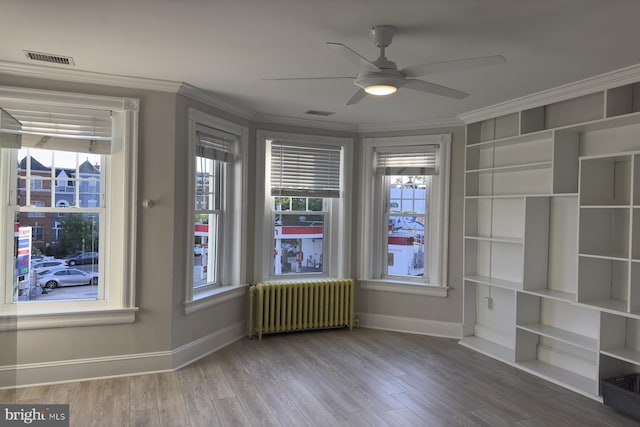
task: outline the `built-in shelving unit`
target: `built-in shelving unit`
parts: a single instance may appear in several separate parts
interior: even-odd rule
[[[467,124],[465,171],[464,283],[463,337],[461,344],[595,399],[600,399],[600,378],[640,371],[640,83],[632,83]]]

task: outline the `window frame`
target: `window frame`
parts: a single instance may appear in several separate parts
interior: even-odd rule
[[[448,238],[451,134],[431,134],[427,135],[363,138],[363,166],[361,172],[363,187],[361,201],[363,209],[360,233],[362,243],[362,250],[360,260],[360,276],[363,281],[360,287],[364,289],[400,293],[446,297],[449,289],[447,280],[448,268]],[[429,208],[429,235],[437,236],[438,242],[430,241],[425,252],[440,254],[438,260],[425,259],[425,265],[430,264],[432,269],[437,269],[436,277],[430,277],[428,281],[421,277],[386,275],[384,258],[386,255],[388,230],[385,220],[387,216],[385,176],[376,176],[375,165],[376,149],[387,147],[406,147],[409,151],[413,146],[439,145],[438,175],[433,175],[439,180],[437,215],[433,217],[433,209]],[[377,230],[374,234],[369,230]]]
[[[186,315],[238,296],[245,292],[246,227],[247,221],[247,212],[242,199],[247,190],[247,161],[248,131],[247,127],[222,119],[189,106],[187,113],[187,130],[188,134],[187,165],[187,225],[186,240],[184,310]],[[234,144],[231,161],[223,164],[222,181],[223,191],[220,211],[218,218],[219,235],[217,252],[218,256],[216,282],[194,288],[193,283],[194,250],[195,242],[194,230],[195,222],[195,170],[197,135],[197,125],[206,126],[235,136],[237,140]]]
[[[105,197],[110,210],[105,226],[111,230],[108,243],[109,253],[108,267],[104,269],[104,298],[99,300],[42,301],[14,303],[7,297],[12,294],[13,268],[9,268],[13,258],[13,249],[8,238],[0,243],[0,260],[6,273],[0,279],[0,320],[0,330],[14,330],[129,323],[135,321],[135,286],[136,240],[127,237],[136,235],[137,203],[137,156],[139,99],[116,97],[0,86],[0,105],[10,108],[51,109],[62,112],[66,109],[83,108],[110,111],[112,118],[112,149],[106,173],[110,178]],[[13,181],[11,159],[15,156],[7,149],[1,149],[0,154],[0,183],[7,183],[0,186],[0,201],[15,199],[15,189],[9,184]],[[0,214],[0,225],[4,236],[13,236],[13,220],[8,213],[12,208],[3,204]]]
[[[341,278],[350,276],[351,258],[350,220],[352,185],[353,138],[257,130],[256,197],[255,260],[255,281],[273,280],[284,281],[296,281],[314,280],[320,278]],[[311,273],[275,275],[273,267],[274,218],[274,198],[271,194],[271,154],[269,142],[273,140],[303,144],[340,146],[342,150],[341,183],[341,198],[324,198],[325,217],[328,223],[324,225],[323,236],[323,273]]]

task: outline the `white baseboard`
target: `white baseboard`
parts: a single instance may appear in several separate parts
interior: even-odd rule
[[[426,335],[459,339],[462,335],[462,323],[430,320],[367,313],[357,313],[360,327],[385,330]]]
[[[118,377],[153,373],[174,371],[194,361],[220,349],[244,337],[246,333],[245,322],[241,321],[171,351],[164,351],[103,357],[57,361],[38,363],[0,366],[0,389],[41,385]]]
[[[173,350],[172,365],[172,370],[177,370],[193,362],[229,345],[234,342],[239,340],[246,336],[246,322],[242,321],[233,324],[204,337],[198,339]]]

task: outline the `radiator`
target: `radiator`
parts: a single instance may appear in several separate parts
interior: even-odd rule
[[[324,328],[345,327],[353,328],[354,320],[354,282],[351,278],[326,280],[295,282],[263,282],[251,286],[249,290],[249,313],[248,334],[251,338],[254,334],[254,326],[259,339],[263,338],[261,334]]]

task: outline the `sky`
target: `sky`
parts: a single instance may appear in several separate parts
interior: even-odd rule
[[[100,155],[85,153],[77,153],[62,151],[55,151],[30,148],[24,148],[19,150],[18,155],[18,160],[23,159],[30,151],[31,156],[48,168],[54,166],[52,161],[55,161],[55,167],[62,168],[75,168],[76,164],[80,164],[87,160],[89,160],[91,164],[100,164]]]

